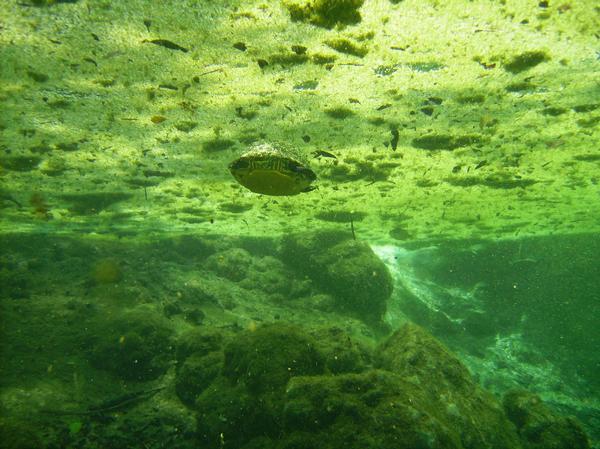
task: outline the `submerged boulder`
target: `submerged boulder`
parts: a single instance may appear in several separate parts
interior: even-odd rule
[[[239,282],[245,278],[248,272],[249,267],[252,262],[252,255],[247,251],[241,248],[232,248],[213,254],[206,259],[205,266],[207,269],[213,272],[218,276],[235,282]]]
[[[519,439],[513,424],[506,418],[500,405],[492,395],[477,385],[464,365],[446,348],[436,339],[419,326],[412,324],[406,324],[387,339],[379,348],[380,367],[419,384],[426,393],[425,401],[426,407],[437,411],[438,418],[450,428],[458,429],[461,447],[467,449],[477,449],[483,447],[514,449],[521,447]]]
[[[280,324],[273,324],[261,327],[254,331],[247,331],[231,341],[225,348],[223,373],[225,377],[235,384],[243,384],[253,393],[276,391],[283,389],[292,376],[320,374],[324,372],[324,357],[317,348],[317,342],[296,326]]]
[[[524,449],[586,449],[590,448],[589,442],[581,426],[574,418],[559,416],[551,411],[541,400],[537,395],[524,391],[511,391],[504,396],[503,403],[507,416],[517,427]]]
[[[0,417],[0,441],[2,441],[2,447],[6,449],[37,449],[45,447],[42,438],[41,429],[30,423],[26,423],[6,417]]]
[[[388,269],[372,250],[367,243],[343,238],[338,234],[322,233],[289,236],[284,239],[282,246],[282,256],[286,262],[308,276],[324,291],[332,295],[339,310],[359,318],[371,325],[381,326],[386,307],[386,302],[391,295],[393,288],[393,281]]]
[[[90,358],[92,363],[96,368],[105,370],[125,380],[147,381],[158,377],[166,372],[171,358],[172,338],[173,331],[169,322],[151,308],[144,305],[118,316],[110,316],[96,324],[94,335],[90,343]]]
[[[197,398],[211,383],[221,372],[223,363],[223,353],[214,351],[205,355],[198,354],[194,354],[187,358],[181,366],[178,366],[175,383],[175,390],[180,400],[186,405],[193,407]]]
[[[212,359],[216,367],[222,362],[221,372],[198,396],[193,407],[197,414],[197,433],[200,446],[207,449],[242,449],[265,448],[288,449],[523,449],[535,449],[554,446],[533,446],[518,436],[517,427],[524,427],[518,419],[510,421],[496,400],[476,384],[460,361],[437,340],[416,325],[407,324],[381,344],[375,353],[337,328],[304,330],[287,324],[270,324],[251,331],[238,332],[223,347],[223,359]],[[200,359],[190,356],[187,360],[208,372],[212,370],[209,358]],[[573,446],[555,446],[586,449],[578,443],[580,435],[564,431],[565,441],[573,441]],[[569,424],[569,420],[552,422]]]
[[[384,449],[409,449],[420,448],[443,449],[461,449],[459,430],[450,426],[440,418],[440,414],[427,400],[427,394],[422,386],[404,379],[399,375],[381,370],[371,370],[358,374],[346,374],[335,376],[296,377],[291,380],[286,391],[284,414],[285,435],[281,448],[308,447],[304,445],[296,446],[302,439],[312,435],[311,447],[315,449],[341,447],[351,449],[373,448]]]
[[[317,342],[298,327],[286,324],[271,324],[252,330],[241,332],[224,347],[224,358],[222,372],[199,396],[195,404],[198,417],[198,435],[203,448],[237,448],[257,439],[266,438],[276,438],[282,429],[280,423],[284,404],[282,400],[289,379],[301,375],[313,375],[325,373],[325,365],[323,356],[317,348]]]
[[[260,291],[272,297],[284,300],[294,296],[301,281],[295,278],[286,265],[280,260],[271,256],[258,256],[242,248],[231,248],[212,255],[205,260],[204,268],[213,273],[220,278],[234,282],[243,289]]]
[[[227,333],[217,329],[193,328],[180,335],[177,344],[176,353],[177,365],[175,383],[175,390],[180,400],[188,407],[193,407],[198,396],[221,374],[223,367],[223,347]]]

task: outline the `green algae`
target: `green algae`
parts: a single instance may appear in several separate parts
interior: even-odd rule
[[[306,0],[301,2],[291,1],[286,1],[285,4],[290,14],[292,21],[296,21],[307,22],[321,27],[332,28],[337,25],[355,25],[361,21],[361,16],[358,10],[362,5],[364,0]]]
[[[550,60],[549,56],[546,52],[537,50],[539,51],[528,51],[515,56],[508,61],[508,62],[504,64],[504,68],[511,73],[516,74],[530,69],[542,63]]]
[[[359,57],[362,58],[366,56],[368,52],[368,48],[366,46],[355,43],[348,39],[344,38],[337,38],[335,39],[330,39],[325,41],[325,44],[329,47],[341,53]]]
[[[451,151],[461,147],[476,144],[481,142],[481,137],[477,135],[454,136],[452,135],[427,135],[413,139],[412,144],[417,148],[428,150],[446,150]]]

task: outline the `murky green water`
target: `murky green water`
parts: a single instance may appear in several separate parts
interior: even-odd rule
[[[0,439],[7,448],[417,448],[599,448],[599,339],[600,243],[598,34],[600,10],[593,2],[338,0],[120,2],[24,0],[0,3]]]

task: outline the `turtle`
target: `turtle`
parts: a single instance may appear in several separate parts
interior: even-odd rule
[[[234,178],[243,186],[255,193],[276,196],[288,196],[310,191],[317,187],[311,185],[317,178],[315,173],[309,168],[307,163],[295,149],[285,145],[266,142],[260,142],[252,145],[238,158],[229,164],[229,169]]]

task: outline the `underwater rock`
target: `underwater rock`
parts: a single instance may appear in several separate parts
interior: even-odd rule
[[[68,430],[64,424],[58,430],[57,441],[37,447],[49,449],[57,448],[150,448],[167,447],[181,449],[197,449],[197,441],[195,434],[195,422],[193,414],[177,401],[169,398],[168,394],[158,395],[126,413],[115,416],[106,416],[102,419],[75,419],[69,423]],[[72,425],[76,426],[74,431]]]
[[[258,257],[241,248],[234,248],[216,253],[206,259],[204,267],[213,272],[219,277],[235,282],[243,289],[259,291],[271,296],[275,295],[280,299],[287,299],[291,296],[297,295],[301,281],[295,278],[285,264],[275,257],[270,256]]]
[[[205,263],[206,268],[214,272],[217,276],[225,278],[235,282],[238,282],[245,278],[248,272],[249,267],[252,262],[252,256],[246,250],[239,248],[232,248],[230,249],[216,253],[208,257]]]
[[[351,240],[347,240],[343,234],[335,233],[317,233],[289,236],[284,239],[282,245],[282,256],[286,262],[299,269],[312,279],[326,292],[334,296],[338,307],[344,312],[358,317],[368,324],[379,326],[386,309],[386,302],[392,293],[393,285],[391,276],[385,264],[377,257],[367,243]]]
[[[326,372],[333,374],[350,373],[356,373],[361,372],[372,366],[372,352],[370,348],[350,338],[342,329],[335,327],[331,327],[317,330],[310,334],[317,340],[317,347],[324,357]]]
[[[558,416],[545,405],[537,395],[524,391],[511,391],[504,396],[503,405],[508,418],[517,426],[524,449],[588,449],[590,444],[581,426],[574,418]]]
[[[244,331],[235,336],[225,347],[222,375],[217,377],[210,386],[203,391],[196,401],[195,408],[198,414],[197,432],[203,448],[237,448],[249,443],[278,437],[281,431],[281,420],[285,387],[289,379],[297,375],[312,375],[325,373],[324,357],[317,348],[317,341],[297,327],[286,324],[270,324],[253,331]],[[256,444],[252,447],[262,447]]]
[[[245,331],[230,342],[225,348],[223,374],[232,384],[244,384],[251,393],[261,393],[283,389],[291,377],[301,375],[323,374],[325,365],[323,354],[317,349],[317,342],[296,326],[285,324],[269,324],[261,327],[254,331]]]
[[[339,243],[351,239],[350,233],[345,233],[330,230],[328,231],[322,231],[291,234],[285,235],[282,240],[280,254],[280,258],[289,265],[295,268],[302,269],[311,269],[307,265],[311,262],[310,258],[320,249],[323,250],[331,247]]]
[[[110,316],[100,322],[96,323],[90,347],[90,360],[96,368],[108,371],[125,380],[144,381],[154,379],[163,374],[168,368],[170,359],[172,330],[167,321],[151,309],[146,307],[139,307],[116,317]]]
[[[258,290],[270,295],[278,295],[285,299],[289,298],[293,290],[297,290],[299,282],[281,261],[271,256],[266,256],[261,258],[255,258],[249,269],[247,277],[239,283],[240,287],[252,290]]]
[[[40,429],[36,429],[33,425],[9,418],[4,417],[0,419],[0,440],[4,449],[38,449],[46,447],[42,442],[41,435],[38,433]]]
[[[194,328],[180,335],[176,350],[177,366],[175,385],[176,392],[181,401],[188,407],[193,407],[197,398],[222,371],[224,355],[222,350],[226,335],[217,329]]]
[[[225,348],[225,363],[222,376],[218,376],[198,397],[195,407],[198,413],[198,435],[203,447],[211,448],[264,447],[275,447],[282,434],[283,429],[285,388],[289,381],[300,376],[319,376],[329,371],[333,372],[360,371],[370,364],[370,354],[366,347],[360,346],[339,329],[322,329],[306,334],[301,328],[286,324],[273,324],[261,327],[254,331],[242,332],[232,338]],[[304,448],[310,438],[303,438]]]
[[[374,253],[367,243],[352,240],[338,244],[326,252],[315,256],[316,265],[322,269],[314,275],[329,292],[336,297],[341,308],[362,318],[367,322],[375,324],[380,322],[386,309],[386,302],[392,292],[393,286],[391,276],[386,266]]]
[[[220,373],[223,365],[223,353],[215,351],[205,355],[195,354],[187,358],[183,364],[178,367],[176,378],[175,387],[177,395],[184,404],[193,408],[197,398],[212,382]]]
[[[451,429],[460,429],[460,447],[467,449],[477,449],[483,447],[514,449],[520,447],[519,439],[513,425],[504,415],[501,407],[490,393],[486,392],[475,383],[465,366],[446,348],[437,340],[421,328],[413,324],[406,324],[386,340],[379,348],[380,367],[399,375],[404,379],[416,382],[425,390],[426,409],[438,410],[438,418]]]
[[[461,362],[436,339],[414,324],[407,324],[382,343],[375,354],[338,328],[318,329],[304,332],[301,328],[287,324],[272,324],[234,335],[225,346],[223,369],[199,395],[193,408],[197,411],[197,434],[201,448],[222,449],[275,447],[279,449],[328,449],[342,447],[348,449],[410,449],[421,448],[444,449],[518,449],[522,448],[516,429],[496,400],[477,385]],[[211,364],[211,354],[205,359],[207,370],[217,371]],[[215,354],[214,365],[219,365],[219,358]],[[198,367],[204,363],[196,360]],[[543,446],[530,446],[539,449]]]
[[[427,392],[418,384],[407,381],[399,375],[380,370],[371,370],[358,374],[346,374],[335,376],[296,377],[291,380],[286,391],[283,421],[284,429],[281,448],[309,447],[316,449],[338,447],[353,449],[367,448],[398,449],[429,448],[434,449],[463,449],[460,440],[460,428],[453,428],[439,419],[438,414],[442,414],[427,401]],[[311,441],[311,446],[306,445],[307,440]]]
[[[278,406],[276,395],[268,402],[264,398],[255,396],[249,393],[242,384],[233,385],[226,379],[220,377],[203,392],[196,402],[197,418],[197,425],[196,430],[200,447],[207,449],[230,449],[245,448],[258,440],[267,437],[275,439],[281,430],[277,422],[279,414],[272,409]],[[262,447],[256,445],[252,447]]]
[[[193,261],[201,261],[203,260],[215,252],[216,243],[204,237],[190,234],[184,234],[170,239],[166,242],[164,242],[166,247],[165,249],[172,252],[169,256],[179,257],[186,262]]]
[[[221,350],[224,342],[225,336],[221,331],[214,329],[193,328],[179,336],[176,352],[176,358],[179,363],[183,363],[188,356],[195,355],[203,356],[215,351]]]

